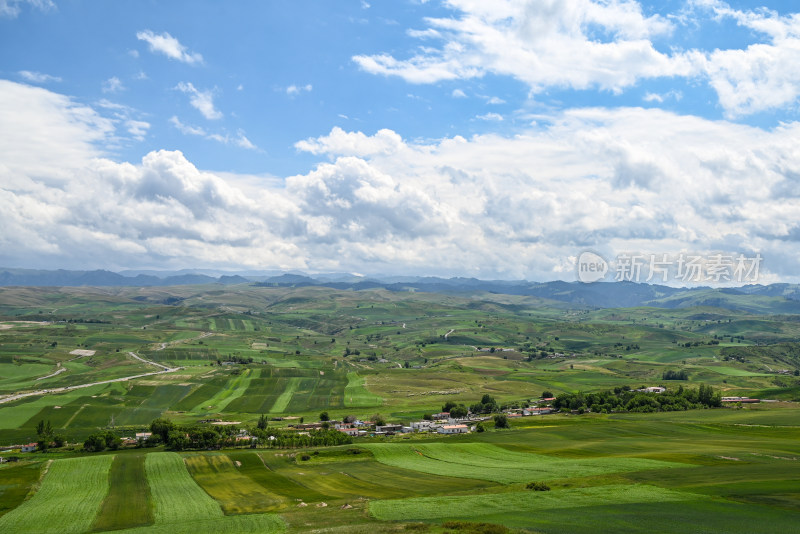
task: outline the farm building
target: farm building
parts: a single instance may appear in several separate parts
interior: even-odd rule
[[[37,443],[28,443],[30,444],[22,445],[21,450],[21,452],[31,452],[35,451],[37,447]]]
[[[439,428],[438,427],[438,432],[444,434],[455,434],[468,433],[469,429],[467,425],[460,424],[458,425],[445,425]]]
[[[135,438],[138,440],[146,440],[151,437],[152,433],[150,432],[143,432],[139,433],[135,433]]]
[[[427,431],[432,430],[440,426],[432,421],[426,420],[412,422],[410,426],[412,431]]]
[[[553,409],[550,407],[531,407],[523,409],[523,415],[527,416],[536,415],[541,415],[553,413]]]
[[[745,397],[722,397],[721,401],[724,403],[734,403],[738,402],[745,403],[760,403],[760,399],[756,399]]]
[[[388,425],[376,425],[376,432],[382,432],[386,433],[387,432],[402,432],[403,426],[399,424],[390,424]]]
[[[348,435],[355,437],[359,435],[359,431],[357,427],[349,425],[337,425],[337,430],[338,430]]]

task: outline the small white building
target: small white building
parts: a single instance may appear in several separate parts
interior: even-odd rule
[[[467,425],[461,424],[455,425],[444,425],[438,428],[438,432],[442,434],[457,434],[468,433],[469,429]]]
[[[523,416],[540,415],[549,414],[553,412],[553,409],[550,407],[530,407],[523,409]]]
[[[21,452],[31,452],[35,451],[37,447],[37,443],[28,443],[30,444],[22,445],[21,450]]]
[[[350,436],[357,437],[359,434],[359,430],[356,426],[342,425],[337,425],[337,430],[346,434]]]
[[[417,432],[422,431],[428,431],[433,430],[441,425],[429,420],[424,420],[420,421],[416,421],[411,423],[411,431]]]

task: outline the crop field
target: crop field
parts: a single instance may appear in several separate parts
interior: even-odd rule
[[[0,518],[0,531],[5,532],[81,533],[88,531],[108,491],[109,485],[108,473],[114,456],[98,456],[90,458],[61,459],[53,461],[47,469],[42,485],[32,498]]]
[[[109,491],[93,524],[93,530],[98,531],[114,530],[133,526],[148,525],[153,523],[152,511],[150,507],[150,493],[145,472],[145,454],[119,454],[114,457],[109,474]]]
[[[22,503],[28,495],[34,485],[38,482],[41,472],[42,464],[38,462],[30,464],[24,463],[13,465],[7,464],[0,467],[0,517],[9,511],[14,509]]]
[[[255,287],[244,285],[231,287],[0,289],[0,446],[38,441],[37,424],[48,421],[69,445],[47,453],[1,453],[20,462],[0,465],[0,532],[205,532],[303,532],[326,528],[333,532],[395,532],[408,528],[443,532],[443,522],[453,519],[492,523],[539,532],[653,531],[696,532],[756,532],[765,524],[774,532],[792,532],[800,521],[800,388],[800,322],[762,298],[735,310],[709,307],[598,309],[521,296],[483,293],[443,295],[380,290],[340,291],[327,288]],[[161,416],[188,427],[216,419],[250,429],[265,414],[269,429],[317,421],[324,410],[332,419],[380,417],[404,425],[441,410],[447,401],[472,405],[486,393],[508,408],[527,406],[547,391],[556,394],[651,386],[696,388],[706,383],[725,396],[752,396],[777,402],[662,413],[567,413],[511,419],[512,429],[502,431],[487,421],[484,432],[455,436],[415,434],[357,437],[352,444],[334,447],[233,449],[166,452],[165,447],[123,448],[103,456],[81,451],[84,439],[100,431],[130,438]],[[79,388],[73,386],[153,372],[157,367],[132,358],[129,353],[177,368],[166,373]],[[526,490],[529,482],[547,483],[551,491]],[[683,371],[687,380],[666,380],[668,371]],[[7,402],[10,395],[27,392],[36,394]],[[37,381],[63,367],[61,374]]]
[[[208,494],[221,504],[223,510],[226,515],[249,513],[269,512],[277,509],[281,503],[282,499],[264,487],[250,479],[246,474],[242,474],[228,455],[193,455],[185,458],[187,468],[194,479]]]
[[[222,517],[223,513],[219,505],[195,483],[187,471],[181,456],[175,453],[157,453],[147,455],[145,464],[148,482],[152,496],[154,509],[154,519],[156,524],[177,523]]]
[[[382,398],[369,392],[365,385],[366,378],[359,376],[357,372],[350,372],[347,374],[348,382],[344,392],[344,402],[346,407],[351,408],[359,408],[376,406],[380,406],[383,402]]]
[[[512,452],[493,445],[476,443],[433,443],[429,444],[369,444],[364,446],[371,450],[379,462],[396,467],[446,476],[481,479],[502,483],[510,483],[534,480],[547,480],[580,476],[592,476],[641,470],[686,467],[680,464],[639,458],[603,457],[565,460],[537,454]]]

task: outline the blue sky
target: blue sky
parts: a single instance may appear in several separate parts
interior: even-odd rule
[[[800,163],[797,151],[800,44],[800,18],[791,2],[584,0],[440,0],[249,2],[187,2],[0,0],[0,207],[7,215],[0,224],[0,264],[8,267],[286,269],[366,273],[459,275],[485,278],[574,279],[574,258],[589,248],[611,258],[623,252],[763,254],[763,281],[796,280]]]

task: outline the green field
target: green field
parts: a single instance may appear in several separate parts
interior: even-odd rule
[[[380,406],[383,402],[382,398],[369,392],[365,385],[366,378],[359,376],[357,372],[350,372],[347,374],[348,382],[344,394],[345,397],[344,402],[346,407],[351,408],[359,408],[376,406]]]
[[[370,444],[364,446],[371,450],[379,462],[396,467],[438,475],[485,480],[503,483],[524,482],[534,480],[547,480],[580,476],[592,476],[641,470],[686,467],[680,464],[639,458],[621,457],[604,457],[566,460],[538,454],[512,452],[490,444],[474,443],[432,443],[411,445],[399,444]]]
[[[76,458],[55,460],[46,468],[47,472],[41,486],[31,498],[13,510],[0,517],[0,532],[80,533],[87,532],[92,524],[108,491],[109,485],[108,473],[114,456],[98,456],[90,458]]]
[[[0,532],[309,532],[453,532],[448,520],[484,522],[536,532],[759,532],[793,532],[800,521],[800,419],[800,319],[768,299],[730,298],[736,309],[706,307],[599,309],[523,296],[482,293],[432,294],[382,290],[344,291],[315,287],[255,287],[187,286],[150,288],[0,288],[0,379],[0,446],[37,441],[37,424],[46,420],[69,444],[49,453],[0,453],[19,461],[0,465]],[[404,425],[441,410],[448,400],[470,406],[488,393],[505,411],[535,403],[544,392],[577,394],[658,385],[695,390],[701,383],[726,396],[752,396],[777,402],[671,412],[633,413],[622,410],[583,414],[567,407],[557,415],[511,418],[512,429],[500,430],[487,420],[484,432],[453,436],[419,434],[356,437],[352,444],[313,447],[296,433],[289,448],[272,448],[265,438],[255,449],[233,438],[264,415],[270,429],[290,432],[290,425],[317,421],[324,410],[333,420],[381,418]],[[183,426],[177,435],[230,428],[226,442],[173,453],[162,444],[92,454],[82,451],[84,439],[97,432],[131,438],[161,416]],[[178,368],[171,372],[77,389],[73,386],[154,371],[156,367],[134,360],[127,352]],[[2,403],[6,394],[67,386],[71,389]],[[528,482],[547,483],[551,491],[526,491]],[[687,380],[665,380],[667,371],[684,371]],[[44,381],[35,381],[60,366],[68,370]],[[92,356],[71,354],[75,350],[95,351]]]
[[[145,472],[145,455],[120,454],[115,456],[109,472],[109,491],[93,524],[93,530],[98,531],[114,530],[131,526],[148,525],[153,523],[153,517],[150,505],[150,493]]]

